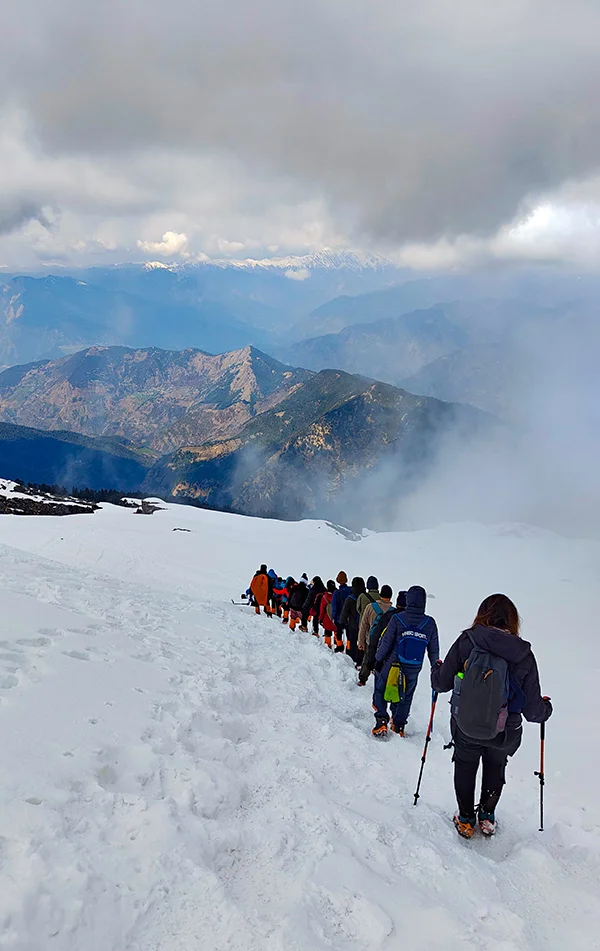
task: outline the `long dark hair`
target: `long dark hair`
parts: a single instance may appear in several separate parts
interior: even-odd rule
[[[325,592],[325,586],[320,576],[316,576],[313,578],[312,585],[313,589],[317,594]]]
[[[520,618],[515,604],[504,594],[494,594],[485,598],[479,608],[472,626],[481,625],[487,627],[495,627],[513,634],[519,637],[520,631]]]

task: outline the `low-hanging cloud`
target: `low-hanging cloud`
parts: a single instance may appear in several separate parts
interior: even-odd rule
[[[434,241],[459,235],[491,236],[527,206],[569,184],[595,175],[600,164],[599,37],[600,8],[594,0],[509,0],[493,5],[476,0],[350,0],[307,0],[302,5],[263,0],[211,4],[180,0],[167,4],[154,0],[110,0],[94,5],[76,0],[9,0],[4,4],[0,54],[0,75],[5,106],[23,112],[42,151],[49,156],[84,155],[101,161],[166,151],[186,156],[234,157],[252,175],[295,182],[299,194],[325,200],[344,234],[396,244]]]

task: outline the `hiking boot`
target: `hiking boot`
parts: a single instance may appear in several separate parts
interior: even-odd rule
[[[388,731],[388,727],[386,721],[379,721],[375,726],[372,731],[372,735],[377,738],[382,738],[387,736]]]
[[[454,823],[458,833],[462,837],[469,839],[473,836],[475,829],[475,822],[461,816],[457,813],[454,817]]]
[[[480,831],[484,836],[489,837],[493,836],[496,830],[495,813],[488,813],[480,811],[478,817]]]
[[[391,727],[390,727],[392,732],[400,736],[401,737],[405,737],[404,726],[396,726],[392,721]]]
[[[334,648],[334,652],[337,653],[344,652],[344,647],[340,645],[341,646],[337,646]]]
[[[306,633],[308,632],[308,627],[300,625],[298,629],[303,632]]]

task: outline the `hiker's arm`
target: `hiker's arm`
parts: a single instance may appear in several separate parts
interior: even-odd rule
[[[393,616],[380,640],[377,649],[375,657],[377,664],[385,662],[392,651],[395,643],[398,623],[396,618]]]
[[[524,679],[522,689],[526,698],[526,702],[522,712],[523,715],[528,722],[541,723],[546,721],[552,713],[552,705],[542,697],[539,680],[539,675],[536,661],[533,655],[531,655],[532,662]]]
[[[440,693],[447,692],[453,689],[454,685],[454,678],[461,668],[459,645],[462,634],[455,642],[449,650],[443,663],[438,663],[432,668],[431,677],[431,684],[433,690]]]
[[[438,629],[435,620],[432,619],[432,623],[433,629],[427,645],[428,657],[432,668],[436,665],[440,655]]]
[[[370,626],[370,616],[372,613],[367,607],[363,612],[360,622],[358,637],[358,649],[365,650],[367,646],[367,636]]]

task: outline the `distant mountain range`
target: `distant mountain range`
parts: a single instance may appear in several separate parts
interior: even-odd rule
[[[63,271],[60,275],[0,277],[0,366],[57,357],[91,345],[155,346],[169,349],[198,348],[215,354],[252,345],[271,351],[285,343],[290,326],[323,302],[341,293],[355,294],[388,285],[406,274],[383,258],[325,251],[317,255],[253,261],[168,265],[153,261],[148,264]]]
[[[151,452],[155,457],[185,444],[196,444],[235,434],[252,416],[276,405],[297,385],[313,376],[310,372],[285,366],[251,347],[215,356],[198,350],[166,351],[154,348],[136,350],[122,347],[92,347],[56,361],[46,361],[8,369],[0,373],[0,418],[21,425],[42,427],[49,430],[64,429],[90,436],[107,436],[129,441]]]
[[[249,513],[294,518],[312,514],[341,514],[349,504],[344,523],[362,517],[380,520],[390,497],[364,490],[364,478],[383,478],[393,496],[403,492],[434,457],[441,440],[453,429],[465,440],[493,422],[475,409],[413,395],[388,384],[330,369],[317,373],[285,366],[252,347],[215,357],[192,349],[180,352],[93,347],[63,359],[10,368],[0,374],[0,419],[15,424],[42,427],[56,437],[56,430],[68,430],[84,436],[111,438],[102,448],[115,450],[115,439],[123,440],[122,455],[142,468],[145,493],[195,497],[214,505]],[[49,481],[48,475],[15,473],[32,481]]]
[[[594,339],[590,323],[594,318],[585,305],[564,303],[552,308],[517,300],[487,299],[446,303],[384,319],[348,326],[338,333],[305,339],[293,345],[287,352],[298,364],[316,370],[326,367],[334,367],[371,376],[418,393],[453,402],[467,403],[499,416],[514,417],[523,408],[518,396],[528,390],[528,380],[550,383],[565,342],[569,338]]]

